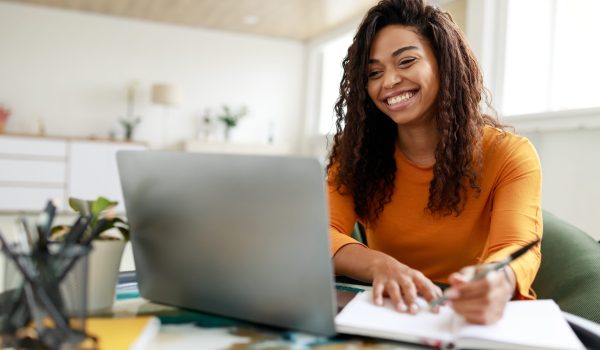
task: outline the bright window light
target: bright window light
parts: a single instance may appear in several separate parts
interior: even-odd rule
[[[600,46],[596,43],[600,35],[600,22],[595,18],[600,8],[600,0],[511,0],[508,4],[508,11],[505,58],[505,72],[503,88],[502,113],[506,115],[513,115],[572,109],[600,107],[600,91],[597,87],[597,83],[600,78]]]
[[[335,133],[335,118],[334,105],[339,96],[339,86],[343,73],[342,62],[346,55],[348,48],[352,42],[353,32],[349,32],[325,44],[322,49],[321,89],[319,115],[319,134],[328,134]]]
[[[600,11],[600,0],[558,0],[556,10],[556,32],[554,48],[554,65],[552,73],[553,78],[552,91],[550,106],[552,110],[557,110],[600,107],[600,89],[598,85],[600,78],[600,21],[597,16]]]

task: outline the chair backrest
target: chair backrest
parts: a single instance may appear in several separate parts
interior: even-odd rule
[[[543,215],[544,223],[544,233],[542,241],[542,260],[540,268],[532,287],[540,299],[552,299],[559,305],[562,310],[582,317],[600,323],[600,244],[584,232],[560,219],[551,213],[544,211]]]

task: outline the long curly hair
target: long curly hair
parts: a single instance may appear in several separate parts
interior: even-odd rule
[[[340,95],[335,105],[336,121],[336,130],[327,168],[329,179],[339,191],[353,197],[355,211],[362,221],[371,222],[376,220],[392,197],[396,172],[394,153],[398,136],[398,126],[387,116],[377,108],[368,95],[366,87],[369,52],[373,38],[378,31],[387,26],[397,24],[414,28],[419,36],[430,43],[438,63],[439,74],[439,91],[436,102],[436,122],[439,139],[435,152],[435,161],[426,210],[433,215],[443,216],[460,214],[467,199],[467,186],[480,193],[479,176],[482,164],[481,142],[484,126],[503,127],[497,120],[482,113],[479,106],[483,98],[490,107],[488,92],[484,88],[481,70],[464,36],[449,14],[435,7],[424,4],[422,0],[382,0],[366,14],[343,61],[343,75],[340,85]]]

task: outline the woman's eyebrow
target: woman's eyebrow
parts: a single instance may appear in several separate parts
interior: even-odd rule
[[[394,51],[391,56],[394,57],[396,57],[404,52],[408,50],[416,50],[420,49],[416,46],[404,46],[406,47],[402,47]],[[375,63],[379,63],[379,60],[371,58],[370,58],[368,62],[370,64]]]

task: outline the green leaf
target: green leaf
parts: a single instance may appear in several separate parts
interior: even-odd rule
[[[58,225],[51,228],[51,230],[50,239],[54,241],[59,241],[64,239],[66,233],[70,231],[70,226],[66,225]]]
[[[93,202],[77,198],[71,197],[69,199],[69,206],[75,211],[85,216],[90,216],[92,212],[91,205],[91,203]]]
[[[98,197],[91,205],[91,212],[95,217],[99,217],[102,212],[108,209],[115,207],[115,206],[119,203],[115,201],[111,201],[104,197]]]
[[[82,215],[91,217],[91,221],[86,231],[88,236],[97,226],[101,217],[103,212],[118,205],[118,201],[113,201],[101,196],[93,201],[89,201],[71,197],[69,200],[69,204],[71,208]],[[104,228],[103,232],[111,228],[117,228],[121,233],[125,241],[129,241],[129,224],[124,219],[116,217],[109,218],[105,216],[106,224],[108,224]],[[57,235],[61,233],[61,227],[57,226],[51,230],[56,231]],[[64,228],[68,229],[70,226],[64,226],[62,232],[65,232]]]

